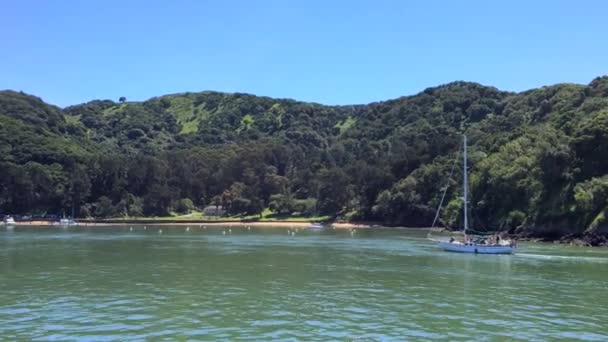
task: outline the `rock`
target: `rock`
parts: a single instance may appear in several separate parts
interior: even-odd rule
[[[583,239],[589,246],[607,246],[608,244],[608,240],[606,236],[605,235],[595,234],[586,234]]]

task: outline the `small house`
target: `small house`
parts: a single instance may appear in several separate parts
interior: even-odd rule
[[[206,206],[203,210],[204,215],[207,216],[222,216],[225,212],[224,208],[222,206],[208,205],[210,206]]]

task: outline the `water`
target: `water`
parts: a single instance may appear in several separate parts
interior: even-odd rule
[[[442,252],[426,239],[424,231],[364,231],[332,230],[320,232],[299,231],[292,237],[284,228],[232,228],[232,234],[225,228],[167,227],[159,234],[159,227],[133,227],[132,231],[127,226],[106,228],[55,228],[17,227],[12,231],[0,230],[0,334],[4,340],[235,340],[346,340],[369,341],[431,339],[458,340],[608,340],[608,250],[529,243],[521,245],[518,255],[467,255]]]

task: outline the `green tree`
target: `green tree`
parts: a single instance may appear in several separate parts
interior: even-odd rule
[[[183,198],[177,201],[176,210],[178,213],[185,214],[189,214],[195,207],[191,199],[187,198]]]
[[[105,196],[101,196],[95,204],[95,213],[94,213],[96,217],[106,218],[115,216],[116,212],[116,210],[113,204],[111,199]]]

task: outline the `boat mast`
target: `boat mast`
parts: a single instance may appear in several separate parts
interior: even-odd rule
[[[468,199],[468,181],[467,158],[467,140],[466,135],[464,135],[463,150],[463,160],[464,158],[463,166],[464,188],[463,192],[464,210],[464,236],[466,242],[466,233],[468,229],[468,217],[467,213],[468,213],[467,209]]]

